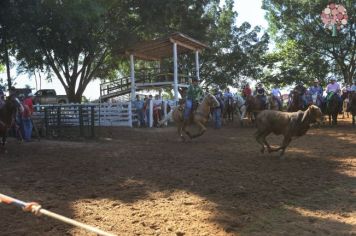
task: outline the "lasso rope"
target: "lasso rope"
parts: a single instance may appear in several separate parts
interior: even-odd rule
[[[37,216],[44,215],[72,225],[86,230],[98,234],[96,235],[109,236],[115,236],[114,234],[108,233],[101,230],[92,226],[84,224],[74,220],[55,213],[42,208],[38,203],[33,202],[27,203],[0,193],[0,203],[2,203],[14,205],[20,207],[25,211],[31,212]]]

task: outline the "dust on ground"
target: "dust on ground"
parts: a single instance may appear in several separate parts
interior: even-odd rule
[[[277,154],[261,154],[253,136],[255,129],[251,127],[241,128],[236,125],[229,125],[219,130],[209,129],[201,138],[185,143],[180,142],[173,127],[158,129],[136,129],[120,128],[101,130],[101,139],[75,142],[48,140],[20,144],[10,139],[7,145],[8,154],[0,154],[0,192],[27,201],[38,201],[44,208],[119,235],[310,235],[355,235],[356,229],[356,129],[348,122],[335,127],[312,128],[307,135],[292,142],[286,153],[286,160],[280,160]],[[92,235],[84,231],[45,217],[36,217],[13,206],[0,205],[0,235]],[[281,143],[281,138],[272,137],[268,140],[275,144]]]

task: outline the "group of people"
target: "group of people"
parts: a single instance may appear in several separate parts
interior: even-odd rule
[[[327,101],[329,95],[334,94],[338,96],[340,102],[341,104],[341,92],[356,92],[356,79],[353,85],[342,90],[334,77],[332,77],[329,84],[326,87],[326,92],[328,95],[325,99],[323,96],[324,91],[318,80],[314,80],[312,86],[307,89],[302,82],[299,82],[289,95],[289,104],[293,92],[299,93],[304,109],[309,104],[316,102],[318,106]],[[192,111],[197,106],[198,102],[202,100],[204,93],[203,89],[199,85],[199,80],[195,77],[186,92],[184,107],[184,121],[186,124],[190,122]],[[218,88],[214,90],[214,94],[220,105],[214,108],[212,112],[215,128],[220,128],[222,123],[221,119],[226,101],[234,96],[228,87],[223,93]],[[137,94],[134,104],[137,110],[138,118],[141,125],[144,124],[149,126],[149,110],[148,108],[150,100],[152,100],[152,95],[148,96],[142,101]],[[253,92],[248,83],[245,85],[241,93],[242,97],[246,99],[249,96],[255,96],[259,98],[262,104],[267,108],[267,95],[262,83],[258,83]],[[270,92],[271,97],[277,101],[279,110],[282,110],[283,100],[281,91],[276,84]],[[316,98],[316,101],[312,100]]]
[[[318,80],[314,80],[314,82],[312,86],[308,89],[306,89],[302,83],[299,83],[294,90],[294,91],[298,92],[303,102],[303,106],[307,106],[308,104],[313,103],[313,97],[317,98],[316,99],[316,104],[320,106],[321,105],[328,102],[333,96],[337,96],[339,103],[339,107],[341,112],[342,104],[342,98],[346,98],[351,93],[356,92],[356,78],[354,81],[352,86],[347,85],[343,88],[341,88],[340,84],[336,82],[336,78],[331,76],[330,81],[326,87],[326,96],[324,99],[323,94],[323,89],[320,84]]]
[[[144,100],[141,100],[140,95],[136,95],[135,99],[133,102],[133,106],[136,110],[137,111],[138,125],[140,127],[150,127],[150,116],[149,111],[150,103],[153,99],[153,95],[145,95],[143,99]],[[158,120],[159,121],[162,116],[162,104],[161,102],[159,103],[154,103],[153,106],[153,122],[154,122]],[[155,98],[155,100],[160,100],[160,96],[158,94]],[[153,124],[156,125],[158,124]]]
[[[346,86],[342,90],[335,77],[331,77],[325,91],[327,95],[323,96],[324,91],[319,81],[315,79],[312,86],[307,89],[302,82],[298,82],[296,86],[289,95],[288,104],[290,104],[291,94],[295,92],[299,93],[302,103],[303,108],[305,108],[310,104],[315,103],[320,106],[324,103],[327,103],[330,97],[334,95],[338,97],[341,110],[342,104],[341,96],[349,93],[356,92],[356,78],[354,81],[352,86]],[[194,79],[192,84],[188,88],[185,105],[184,119],[188,122],[194,102],[198,101],[202,98],[203,90],[199,86],[198,80]],[[224,105],[229,98],[233,96],[228,87],[223,94],[218,88],[213,92],[219,102],[220,106],[213,108],[213,119],[215,128],[221,128],[221,121],[222,113],[224,109]],[[265,108],[267,108],[267,95],[262,83],[258,83],[253,92],[248,83],[243,88],[242,95],[245,99],[249,96],[255,96],[259,98]],[[282,94],[280,88],[276,85],[274,85],[270,93],[271,97],[277,101],[279,110],[282,110],[283,102]]]
[[[23,108],[22,112],[18,112],[16,116],[14,126],[13,124],[12,131],[13,133],[17,138],[27,142],[31,141],[33,125],[32,119],[31,118],[34,111],[33,100],[33,95],[32,93],[26,94],[28,95],[22,94],[17,95],[16,90],[13,86],[9,91],[9,95],[10,99],[19,99]],[[5,104],[5,95],[3,91],[4,90],[0,90],[0,110]]]

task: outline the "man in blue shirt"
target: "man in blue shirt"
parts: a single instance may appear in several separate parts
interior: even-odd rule
[[[316,95],[316,101],[315,101],[317,106],[320,106],[322,103],[323,92],[323,88],[320,85],[318,80],[316,79],[315,79],[313,84],[314,85],[309,88],[309,92],[313,99],[313,104],[314,102],[314,98]]]
[[[140,123],[140,126],[143,126],[145,124],[144,119],[144,112],[143,110],[144,106],[144,102],[141,100],[140,99],[139,95],[136,95],[136,99],[134,102],[133,100],[133,104],[136,109],[139,123]]]

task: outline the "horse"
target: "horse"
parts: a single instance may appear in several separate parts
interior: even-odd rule
[[[299,110],[303,110],[304,106],[303,105],[303,101],[301,97],[301,96],[298,91],[293,90],[291,93],[291,95],[287,111],[290,112],[295,112]]]
[[[181,104],[175,108],[171,110],[171,112],[163,119],[159,123],[159,125],[162,125],[172,117],[174,121],[177,126],[177,132],[180,137],[182,141],[185,141],[185,136],[184,138],[183,132],[191,139],[198,137],[204,134],[207,128],[206,129],[205,125],[209,119],[211,107],[212,108],[220,106],[219,102],[214,95],[208,93],[197,107],[197,109],[192,113],[187,123],[184,119],[184,104]],[[195,124],[199,127],[199,132],[196,134],[192,134],[185,129]]]
[[[251,119],[253,123],[255,119],[256,118],[258,113],[266,109],[266,104],[263,104],[262,99],[259,97],[261,96],[247,96],[246,99],[246,113],[248,113],[251,115]]]
[[[15,124],[15,121],[18,110],[21,114],[24,110],[24,108],[19,100],[15,97],[11,97],[6,99],[5,103],[0,109],[0,135],[2,138],[1,142],[1,146],[4,148],[6,142],[7,134],[8,130]]]
[[[352,118],[352,125],[355,126],[356,114],[356,92],[354,92],[350,94],[350,110],[349,108]]]
[[[234,98],[232,97],[227,97],[224,102],[224,107],[222,117],[223,115],[223,118],[228,120],[229,121],[233,121],[234,107]]]
[[[336,125],[337,123],[337,119],[340,107],[339,106],[339,99],[336,93],[329,93],[327,96],[326,102],[324,103],[323,108],[323,113],[329,116],[329,124],[332,125]]]

